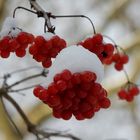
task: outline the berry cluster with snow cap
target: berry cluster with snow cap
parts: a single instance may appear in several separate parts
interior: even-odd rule
[[[67,120],[71,118],[73,113],[77,120],[82,120],[91,118],[95,115],[93,114],[101,109],[99,108],[108,108],[110,105],[110,101],[107,97],[107,93],[105,89],[98,83],[94,82],[96,81],[96,74],[92,72],[88,71],[84,71],[80,73],[76,73],[72,74],[69,70],[63,70],[62,72],[55,75],[54,80],[48,87],[47,89],[46,89],[42,87],[36,87],[34,90],[34,95],[50,106],[53,110],[53,115],[57,118],[62,118],[65,120]]]
[[[41,62],[42,62],[43,67],[47,68],[51,66],[52,62],[51,58],[55,58],[60,51],[66,47],[66,43],[65,40],[56,35],[53,35],[52,33],[48,33],[41,36],[37,36],[35,39],[34,43],[29,49],[30,54],[34,56],[33,57],[36,61]]]
[[[57,118],[64,118],[62,119],[66,120],[70,119],[73,114],[77,120],[82,120],[91,118],[95,115],[93,114],[101,109],[99,108],[108,108],[110,105],[110,101],[107,97],[107,93],[105,89],[99,84],[99,81],[101,81],[103,77],[103,67],[100,61],[97,57],[97,56],[82,47],[75,46],[71,46],[61,51],[58,55],[52,66],[50,67],[49,72],[47,79],[47,88],[45,88],[41,86],[36,87],[34,90],[34,95],[47,104],[53,109],[53,115]]]
[[[33,35],[29,33],[23,32],[17,28],[15,19],[9,17],[9,18],[6,19],[4,23],[3,27],[0,33],[1,37],[0,42],[0,56],[3,58],[8,58],[10,55],[10,53],[17,53],[15,54],[19,57],[24,57],[26,53],[26,49],[30,43],[31,44],[34,40],[34,36]]]

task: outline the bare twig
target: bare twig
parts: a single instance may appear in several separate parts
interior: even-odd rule
[[[37,138],[37,139],[46,138],[48,139],[52,137],[62,137],[69,138],[73,140],[80,140],[80,139],[70,134],[63,134],[59,132],[47,132],[40,130],[37,129],[35,125],[31,123],[27,117],[24,112],[21,108],[13,98],[7,94],[3,94],[4,97],[10,102],[11,102],[11,103],[16,109],[24,121],[27,127],[28,131],[34,134]]]
[[[0,98],[0,99],[4,110],[6,114],[8,119],[11,123],[15,129],[17,133],[18,133],[21,138],[23,138],[23,137],[19,129],[16,125],[14,121],[13,121],[6,108],[5,104],[3,100],[3,97]]]
[[[43,9],[42,8],[36,1],[37,0],[29,0],[31,5],[31,9],[32,7],[37,13],[38,17],[44,17],[45,21],[45,28],[47,25],[48,31],[49,32],[54,33],[55,29],[55,27],[51,25],[50,18],[48,15],[48,13]],[[46,30],[45,31],[46,33]]]
[[[45,72],[44,69],[41,73],[30,76],[18,81],[7,87],[7,89],[10,89],[15,86],[22,83],[23,82],[30,80],[34,78],[36,78],[40,76],[45,76],[46,78],[46,76],[48,72],[49,71]]]

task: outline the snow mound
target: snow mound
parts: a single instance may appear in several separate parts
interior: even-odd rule
[[[15,37],[20,33],[18,32],[22,32],[17,28],[17,23],[15,18],[9,17],[7,17],[4,22],[2,28],[1,33],[0,31],[0,36],[1,38],[8,35],[14,37]]]
[[[49,40],[54,36],[55,36],[53,33],[47,32],[42,35],[43,36],[45,40]]]
[[[78,46],[75,45],[68,47],[62,50],[57,56],[52,65],[49,69],[49,74],[48,72],[47,80],[45,85],[48,86],[52,81],[53,83],[53,78],[57,73],[61,73],[64,69],[68,69],[73,73],[77,72],[90,71],[95,72],[97,76],[97,82],[101,82],[103,78],[104,74],[104,68],[101,62],[97,56],[93,53],[89,51],[81,46]]]

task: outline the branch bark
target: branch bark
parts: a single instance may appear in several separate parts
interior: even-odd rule
[[[44,17],[45,21],[44,29],[46,33],[46,25],[48,29],[48,32],[54,33],[55,29],[54,25],[53,27],[50,20],[50,17],[49,17],[47,12],[35,1],[37,0],[29,0],[30,4],[31,4],[31,8],[33,8],[37,13],[38,17]]]

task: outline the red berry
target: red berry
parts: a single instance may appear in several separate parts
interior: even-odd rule
[[[60,80],[61,80],[61,74],[56,74],[54,77],[54,82],[56,82]]]
[[[72,76],[71,72],[68,70],[63,70],[61,74],[62,79],[65,80],[70,80]]]
[[[47,100],[47,102],[50,107],[54,107],[60,105],[61,104],[60,97],[56,95],[50,95]]]
[[[16,55],[19,57],[24,57],[26,54],[26,50],[24,49],[20,49],[20,48],[16,50]]]
[[[58,82],[57,80],[57,84],[56,82],[57,87],[60,91],[64,91],[67,87],[67,85],[65,81],[63,80],[59,80]]]
[[[81,81],[81,74],[79,73],[74,73],[72,76],[72,83],[75,84],[79,84]]]
[[[48,87],[48,92],[51,94],[55,94],[59,91],[58,90],[55,83],[51,83]]]
[[[34,43],[38,46],[42,46],[45,42],[45,41],[44,37],[40,36],[37,36],[34,41],[36,42]]]
[[[126,99],[127,92],[125,92],[127,91],[123,89],[119,91],[118,94],[119,98],[122,99]]]
[[[121,63],[116,63],[115,65],[115,69],[119,71],[121,71],[123,68],[123,64]]]
[[[8,58],[10,56],[10,52],[7,50],[3,50],[3,52],[2,50],[0,54],[2,58]]]
[[[130,88],[129,93],[134,96],[138,95],[139,93],[139,88],[136,86],[134,86]]]
[[[34,88],[33,93],[36,97],[39,97],[40,91],[44,88],[42,86],[38,86]]]
[[[130,102],[133,101],[134,97],[133,95],[129,94],[127,94],[126,97],[126,101]]]
[[[121,58],[121,62],[124,64],[128,63],[129,59],[127,55],[122,55]]]
[[[109,99],[105,97],[101,100],[100,101],[99,103],[101,107],[106,109],[106,108],[110,107],[111,103]]]
[[[62,116],[61,117],[65,120],[69,120],[72,116],[72,112],[70,111],[66,111],[68,110],[62,112]]]
[[[51,59],[47,59],[47,60],[42,62],[43,67],[48,68],[52,65],[52,63]]]

